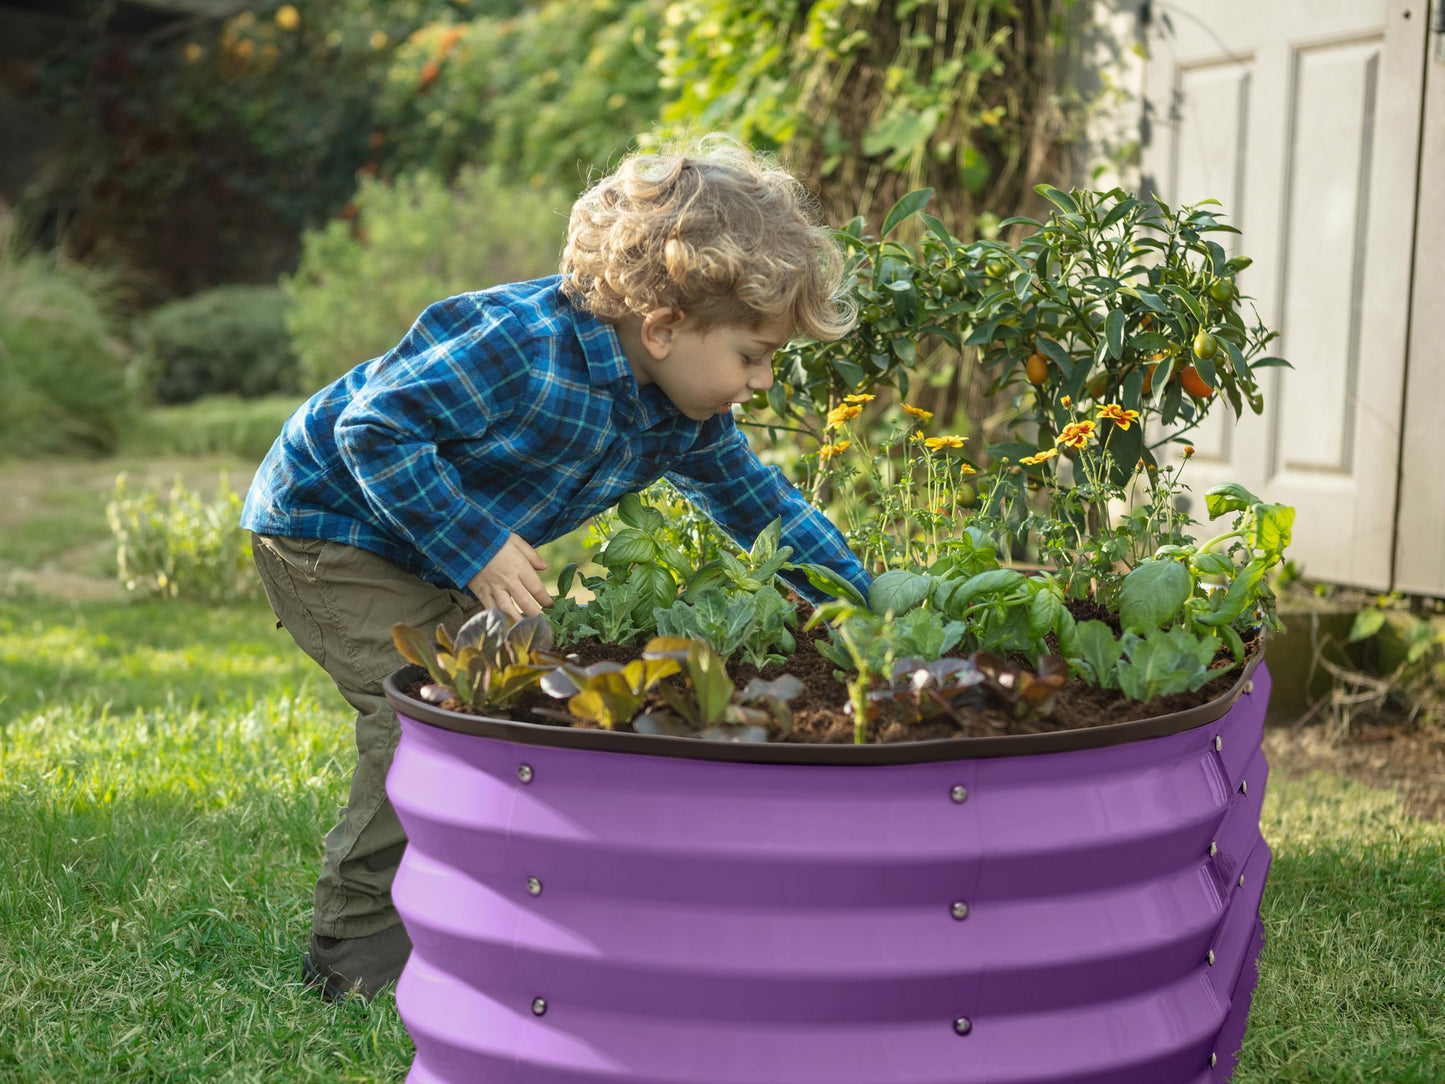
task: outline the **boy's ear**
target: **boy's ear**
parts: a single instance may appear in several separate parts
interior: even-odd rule
[[[679,309],[667,307],[660,307],[646,314],[643,318],[640,332],[643,345],[654,358],[661,360],[667,356],[673,346],[677,329],[685,317]]]

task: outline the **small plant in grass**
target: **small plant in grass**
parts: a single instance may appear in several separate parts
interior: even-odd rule
[[[123,472],[116,479],[112,498],[105,511],[116,546],[118,578],[128,591],[142,596],[153,595],[168,599],[185,598],[215,603],[260,596],[261,587],[251,562],[250,535],[238,529],[242,502],[223,475],[214,501],[186,488],[178,477],[164,499],[153,490],[132,495]]]

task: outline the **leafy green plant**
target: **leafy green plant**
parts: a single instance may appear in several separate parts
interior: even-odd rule
[[[769,725],[786,734],[792,727],[792,714],[786,702],[803,691],[802,681],[789,674],[771,680],[755,679],[737,691],[726,671],[724,658],[702,641],[660,637],[647,644],[643,659],[673,662],[687,679],[681,686],[661,685],[659,690],[667,706],[638,717],[634,725],[640,733],[676,736],[691,736],[713,740],[757,742],[768,740]]]
[[[242,501],[222,475],[215,500],[208,500],[200,493],[186,489],[178,477],[164,499],[152,490],[133,495],[127,485],[127,475],[121,472],[116,479],[112,500],[106,506],[106,516],[115,542],[118,577],[128,592],[168,599],[186,598],[219,603],[260,596],[261,586],[252,564],[249,533],[239,530]]]
[[[285,323],[288,298],[277,286],[227,285],[161,306],[132,323],[131,333],[139,354],[136,363],[144,385],[156,401],[168,404],[191,402],[203,396],[233,394],[248,398],[277,393],[293,393],[299,390],[297,364]]]
[[[726,660],[740,654],[741,661],[759,668],[784,661],[795,649],[796,606],[789,604],[775,588],[766,585],[751,593],[728,594],[715,588],[675,601],[670,608],[656,610],[656,629],[661,636],[700,640],[707,643]]]
[[[549,624],[540,616],[519,619],[497,608],[479,611],[462,624],[454,638],[442,624],[431,635],[417,627],[401,624],[393,626],[393,642],[406,661],[425,667],[433,682],[422,686],[418,695],[428,703],[444,705],[454,700],[472,709],[505,710],[563,662],[552,650],[553,640]]]

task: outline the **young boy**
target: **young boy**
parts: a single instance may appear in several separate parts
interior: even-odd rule
[[[394,623],[455,628],[480,606],[533,616],[552,601],[539,575],[545,567],[533,547],[576,528],[626,495],[664,476],[744,546],[778,515],[796,560],[824,563],[866,591],[869,578],[834,526],[775,469],[762,466],[733,420],[731,409],[772,384],[771,357],[795,333],[833,340],[846,332],[853,316],[840,295],[842,259],[828,231],[811,220],[800,183],[733,143],[713,140],[689,152],[634,156],[580,197],[571,212],[560,275],[453,297],[428,307],[398,346],[321,389],[291,417],[254,478],[242,516],[271,606],[300,646],[327,671],[356,712],[357,761],[347,806],[326,839],[303,975],[329,998],[351,990],[369,997],[398,977],[411,949],[389,893],[406,841],[383,787],[400,731],[380,689],[383,677],[403,664],[390,637]],[[792,581],[809,599],[818,597],[799,576]]]

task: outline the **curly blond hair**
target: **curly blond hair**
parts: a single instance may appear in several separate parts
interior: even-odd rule
[[[678,309],[702,331],[721,325],[753,328],[785,318],[797,334],[828,342],[847,333],[856,319],[856,306],[842,290],[845,260],[830,230],[817,222],[814,201],[796,178],[767,158],[726,137],[712,136],[682,147],[628,156],[615,171],[584,191],[572,208],[561,265],[563,291],[576,303],[608,322],[660,308]]]

